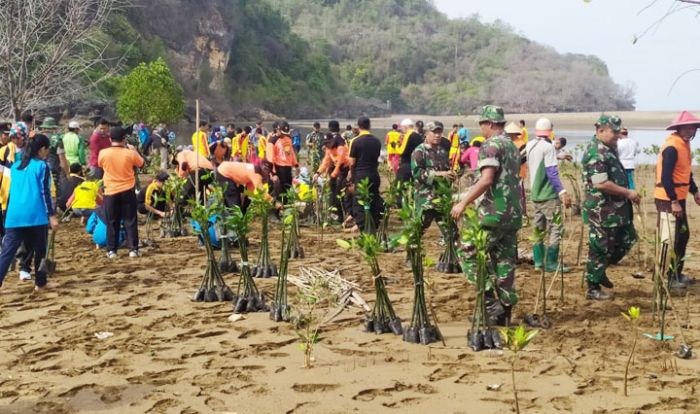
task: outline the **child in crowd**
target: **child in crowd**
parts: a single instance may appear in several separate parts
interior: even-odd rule
[[[72,209],[72,214],[81,218],[81,224],[85,224],[86,219],[91,216],[97,207],[97,205],[102,205],[102,196],[100,190],[100,182],[92,177],[88,180],[84,180],[75,187],[69,199],[66,204],[66,207]]]
[[[168,171],[160,171],[155,178],[150,184],[140,191],[137,197],[138,203],[138,212],[145,215],[151,213],[155,216],[162,218],[166,216],[168,208],[169,200],[166,199],[166,194],[164,186],[169,177]]]
[[[99,205],[93,212],[88,219],[86,227],[86,232],[91,235],[95,244],[97,249],[105,249],[107,246],[107,229],[105,211],[103,207]],[[118,234],[118,245],[122,247],[126,239],[126,231],[122,222],[122,225]]]

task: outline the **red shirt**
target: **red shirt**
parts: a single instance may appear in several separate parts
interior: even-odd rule
[[[111,140],[108,133],[103,136],[94,132],[89,139],[89,151],[90,149],[88,165],[91,167],[98,167],[98,158],[99,154],[103,149],[111,147]]]

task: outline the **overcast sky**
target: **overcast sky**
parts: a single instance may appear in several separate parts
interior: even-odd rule
[[[669,95],[669,90],[674,80],[684,71],[700,67],[700,17],[696,17],[692,10],[683,10],[668,17],[661,25],[650,31],[633,46],[632,41],[669,10],[674,0],[658,0],[649,10],[638,13],[654,0],[593,0],[589,3],[579,0],[434,0],[435,5],[450,17],[467,17],[477,13],[486,23],[499,19],[509,24],[518,33],[528,38],[553,47],[558,51],[597,55],[606,62],[613,78],[619,83],[633,82],[636,87],[637,110],[665,110],[700,109],[700,71],[689,74],[682,78]]]

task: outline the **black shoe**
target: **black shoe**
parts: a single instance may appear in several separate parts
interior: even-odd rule
[[[610,289],[614,288],[614,284],[608,279],[607,275],[604,275],[603,278],[600,283],[603,287]]]
[[[697,283],[697,281],[695,278],[689,277],[686,275],[681,273],[678,277],[678,279],[681,283],[685,283],[687,285],[693,285]]]
[[[504,316],[506,311],[499,299],[492,296],[492,292],[487,292],[485,296],[485,306],[487,315],[486,316],[488,320],[488,325],[499,325],[499,323]]]
[[[689,283],[687,282],[687,278],[684,279],[680,277],[670,276],[668,282],[668,286],[670,290],[684,290],[688,288]]]
[[[593,287],[589,287],[589,288],[586,295],[586,299],[590,300],[603,301],[607,301],[612,299],[612,295],[609,294],[603,291],[598,287],[598,288]]]

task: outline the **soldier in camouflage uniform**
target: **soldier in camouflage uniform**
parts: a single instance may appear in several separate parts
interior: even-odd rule
[[[618,263],[630,250],[637,238],[632,219],[633,214],[631,202],[639,203],[640,197],[634,190],[628,189],[628,180],[626,172],[618,157],[617,150],[617,143],[621,129],[621,119],[616,116],[601,116],[596,125],[596,134],[588,146],[582,159],[583,179],[586,194],[583,209],[583,219],[589,226],[589,250],[586,268],[586,277],[588,285],[587,300],[610,300],[611,295],[603,291],[600,287],[613,288],[613,284],[606,275],[606,269],[609,265]]]
[[[414,199],[416,210],[421,212],[423,223],[423,231],[427,230],[433,221],[437,219],[443,236],[445,230],[441,224],[442,218],[432,204],[436,197],[435,193],[440,180],[452,180],[456,177],[450,167],[449,154],[440,144],[444,127],[440,121],[427,123],[426,129],[427,133],[425,142],[419,145],[413,152],[411,158],[411,167],[416,192]]]
[[[490,259],[489,272],[492,278],[487,282],[486,303],[487,315],[492,324],[509,325],[512,307],[518,300],[515,284],[515,273],[517,250],[517,232],[522,226],[522,211],[520,203],[519,173],[520,167],[520,153],[504,130],[505,122],[503,109],[497,106],[487,105],[483,109],[479,123],[482,134],[486,139],[480,148],[478,165],[479,179],[462,200],[453,207],[452,215],[457,221],[461,218],[467,206],[483,195],[478,205],[478,212],[484,229],[488,235],[488,252]],[[460,251],[462,266],[471,282],[475,282],[475,274],[468,270],[474,268],[472,259],[467,252]]]
[[[311,171],[317,171],[325,154],[325,148],[323,144],[325,137],[321,131],[320,122],[315,122],[313,125],[313,129],[306,137],[306,141],[308,149],[308,162],[310,165]]]

